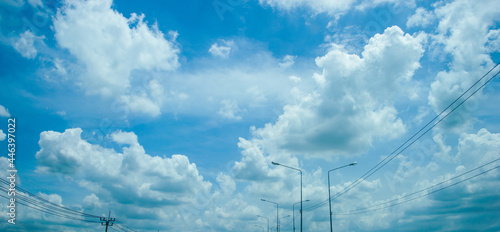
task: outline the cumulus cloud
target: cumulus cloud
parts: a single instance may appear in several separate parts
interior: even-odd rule
[[[211,183],[204,181],[195,164],[189,162],[188,157],[181,155],[174,155],[169,158],[154,157],[145,153],[144,149],[138,142],[137,137],[134,133],[118,131],[110,135],[111,140],[117,143],[124,152],[120,153],[114,150],[91,144],[81,138],[82,129],[74,128],[61,133],[52,131],[41,132],[39,144],[41,149],[36,153],[37,163],[37,171],[43,173],[60,173],[71,177],[83,187],[94,193],[98,198],[108,202],[116,202],[120,204],[128,204],[132,203],[145,206],[156,207],[189,203],[196,194],[210,191]]]
[[[227,100],[223,100],[221,103],[221,107],[219,111],[218,112],[222,117],[233,120],[240,120],[243,118],[237,114],[241,111],[235,101]]]
[[[420,26],[424,27],[427,26],[432,23],[435,19],[435,15],[431,12],[428,11],[421,7],[416,10],[415,14],[409,17],[406,23],[407,27],[415,27]]]
[[[28,30],[21,34],[20,33],[20,38],[15,41],[13,45],[16,50],[17,51],[24,57],[29,59],[33,59],[37,56],[38,52],[35,46],[35,43],[43,43],[43,38],[44,40],[45,36],[36,36],[30,31]]]
[[[429,226],[433,230],[441,230],[445,228],[455,230],[488,230],[492,228],[500,228],[500,223],[494,220],[486,219],[497,214],[495,210],[499,206],[497,203],[500,180],[500,171],[494,170],[446,190],[433,194],[428,197],[428,203],[419,206],[413,210],[407,209],[406,217],[409,221],[409,226],[427,221]],[[464,133],[459,137],[458,150],[455,159],[457,167],[455,172],[451,172],[434,178],[428,177],[429,181],[422,180],[416,185],[427,186],[438,183],[499,158],[500,140],[500,134],[496,133],[492,133],[483,128],[475,134]],[[498,161],[455,181],[462,180],[466,177],[470,177],[495,167],[498,163]],[[446,223],[439,222],[438,218],[445,219]],[[393,225],[402,226],[398,223],[393,223]],[[433,214],[430,212],[439,212],[439,214]],[[426,219],[421,217],[426,214]]]
[[[466,175],[446,182],[424,191],[419,191],[425,189],[499,158],[500,134],[481,129],[476,133],[464,133],[459,137],[457,149],[453,155],[448,146],[444,145],[442,136],[438,133],[433,139],[438,147],[436,149],[437,157],[453,157],[453,161],[442,162],[438,165],[432,161],[426,162],[407,156],[398,156],[399,164],[396,171],[394,182],[387,183],[376,181],[366,184],[366,186],[353,189],[354,193],[350,192],[343,197],[336,200],[336,208],[333,213],[337,216],[339,227],[345,230],[352,229],[359,231],[385,231],[389,230],[410,231],[425,224],[425,229],[434,231],[451,229],[456,231],[485,230],[500,228],[500,223],[491,218],[495,218],[498,213],[494,210],[499,206],[497,202],[500,179],[500,171],[494,169],[489,172],[441,191],[437,190],[481,173],[498,165],[498,161]],[[401,189],[407,189],[406,193],[396,194],[389,199],[385,199],[389,191],[396,192]],[[383,193],[384,200],[376,200],[372,197],[378,193]],[[346,186],[336,186],[334,192],[340,191]],[[443,169],[441,164],[456,168]],[[404,185],[410,188],[395,188]],[[387,207],[395,203],[394,207]],[[355,208],[360,210],[356,214]],[[373,208],[369,206],[378,206]],[[345,212],[354,212],[350,214]]]
[[[493,160],[499,157],[500,145],[500,133],[490,133],[487,129],[483,128],[476,133],[478,134],[469,134],[465,133],[461,134],[459,141],[458,148],[458,152],[456,158],[460,164],[464,165],[467,168],[472,168]]]
[[[268,6],[286,11],[292,11],[299,8],[304,8],[310,10],[316,14],[321,13],[326,13],[331,15],[335,15],[336,20],[344,13],[354,8],[358,10],[365,10],[369,8],[373,8],[385,4],[391,4],[397,6],[411,7],[415,7],[415,0],[407,1],[402,2],[397,0],[364,0],[360,1],[352,0],[318,0],[314,1],[304,0],[259,0],[260,5]]]
[[[9,114],[8,108],[7,110],[4,106],[0,105],[0,116],[3,117],[11,117],[10,112]]]
[[[217,43],[212,44],[209,50],[209,53],[216,57],[228,58],[230,54],[236,47],[236,45],[234,41],[232,40],[227,41],[225,40],[221,40]]]
[[[37,7],[43,7],[43,2],[40,0],[28,0],[28,1],[31,6],[36,8]]]
[[[134,70],[144,71],[167,70],[174,70],[179,66],[178,59],[179,50],[173,41],[167,40],[156,24],[150,27],[144,20],[145,16],[132,13],[128,19],[120,13],[111,9],[112,1],[108,0],[101,1],[95,0],[88,1],[72,0],[67,0],[54,19],[55,38],[60,46],[69,50],[85,68],[85,72],[77,82],[89,95],[100,95],[104,97],[119,96],[121,103],[128,107],[130,111],[143,113],[153,116],[157,116],[162,102],[150,95],[155,89],[149,84],[138,86],[139,92],[131,86],[131,82],[144,80],[144,75],[134,75]]]
[[[283,10],[290,11],[299,7],[307,7],[318,13],[336,13],[347,10],[357,1],[351,0],[340,0],[336,1],[324,0],[313,1],[301,0],[259,0],[259,4],[270,6],[274,8],[278,8]]]
[[[287,55],[285,56],[284,57],[279,64],[280,67],[283,68],[288,68],[294,65],[296,57],[296,56]]]
[[[6,136],[7,135],[3,132],[4,131],[0,129],[0,141],[1,141],[5,140]]]
[[[490,68],[494,65],[493,61],[488,53],[492,50],[500,50],[499,43],[489,43],[496,36],[490,37],[494,34],[492,28],[498,20],[500,13],[500,9],[489,6],[496,3],[492,1],[481,2],[473,1],[458,0],[439,7],[433,12],[439,20],[437,34],[432,36],[434,43],[437,48],[442,48],[444,52],[452,57],[449,70],[439,72],[436,77],[435,81],[431,84],[431,90],[428,97],[429,103],[436,113],[442,110],[462,93],[466,90]],[[452,115],[449,120],[446,120],[442,126],[450,129],[454,129],[458,132],[472,126],[472,115],[470,111],[466,109]],[[483,94],[479,92],[471,101],[475,100]]]
[[[317,80],[324,80],[318,83],[322,87],[321,91],[314,92],[301,98],[298,103],[286,105],[283,114],[273,123],[268,123],[264,127],[253,130],[254,138],[261,140],[264,147],[278,147],[295,153],[318,154],[324,152],[347,156],[358,155],[364,152],[370,147],[373,140],[379,138],[393,139],[405,133],[406,129],[394,105],[399,96],[405,97],[407,90],[413,88],[410,84],[414,71],[420,67],[419,60],[423,53],[420,37],[415,37],[405,34],[399,27],[392,27],[385,30],[384,34],[376,34],[365,47],[361,57],[357,55],[345,53],[337,46],[333,46],[325,56],[316,58],[316,64],[323,69],[323,73],[315,75]]]
[[[16,8],[18,8],[23,6],[24,4],[24,0],[4,0],[0,2],[0,4],[4,4],[8,6],[18,7]]]

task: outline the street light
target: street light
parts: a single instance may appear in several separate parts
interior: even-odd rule
[[[281,219],[286,218],[291,216],[292,215],[287,215],[280,218],[280,226],[281,228],[283,224],[282,225],[282,220]]]
[[[258,217],[265,218],[267,221],[267,232],[269,232],[269,218],[267,217],[262,216],[258,215],[256,216]]]
[[[303,203],[302,198],[302,170],[297,168],[292,167],[275,162],[271,162],[272,164],[277,166],[281,166],[295,170],[299,171],[300,173],[301,178],[300,181],[300,192],[301,192],[300,200],[301,208],[300,206],[301,223],[301,229],[300,231],[302,232],[303,225],[302,222],[302,201]]]
[[[332,217],[331,202],[330,185],[330,172],[336,170],[346,167],[351,166],[353,166],[357,164],[357,162],[353,162],[353,163],[339,167],[332,169],[328,171],[328,185],[329,203],[329,209],[330,227],[330,231],[333,232],[332,221]]]
[[[253,225],[255,226],[263,229],[264,232],[265,230],[265,228],[264,227],[257,225]]]
[[[277,215],[276,218],[277,231],[279,232],[279,213],[278,209],[279,211],[279,207],[278,203],[270,201],[263,199],[260,200],[266,202],[274,204],[276,204]]]
[[[297,202],[295,203],[294,202],[292,209],[293,207],[293,215],[292,213],[293,217],[293,232],[295,232],[295,227],[294,212],[294,208],[295,204],[301,203],[301,202]],[[311,200],[306,200],[302,201],[303,202],[307,202]]]

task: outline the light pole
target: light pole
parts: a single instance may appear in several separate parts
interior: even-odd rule
[[[291,216],[289,215],[287,215],[280,218],[280,227],[282,224],[281,219],[286,218]]]
[[[275,162],[271,162],[272,164],[277,166],[281,166],[295,170],[299,171],[300,173],[301,178],[300,181],[300,201],[301,207],[300,206],[301,223],[301,229],[300,231],[302,232],[303,225],[302,224],[302,201],[302,170],[297,168],[292,167]]]
[[[257,225],[253,225],[255,226],[263,229],[264,232],[265,230],[265,228],[264,227]]]
[[[261,201],[270,202],[268,203],[276,204],[277,215],[276,218],[277,232],[279,232],[279,207],[278,203],[270,201],[263,199],[261,199]]]
[[[256,216],[258,217],[265,218],[267,221],[267,232],[269,232],[269,218],[267,217],[262,216],[258,215]]]
[[[294,203],[292,208],[293,208],[292,212],[293,210],[292,216],[293,214],[293,232],[295,232],[295,227],[294,212],[294,208],[295,204],[301,203],[302,202],[297,202],[295,203]],[[304,200],[303,202],[307,202],[311,200]]]
[[[330,179],[330,172],[336,170],[346,167],[351,166],[353,166],[357,164],[357,162],[353,162],[353,163],[339,167],[332,169],[328,171],[328,185],[329,203],[329,209],[330,227],[330,231],[333,232],[332,221],[332,217],[331,202]]]

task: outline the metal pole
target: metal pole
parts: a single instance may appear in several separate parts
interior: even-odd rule
[[[300,212],[301,218],[301,232],[302,232],[303,225],[302,221],[303,222],[302,220],[303,216],[302,209],[303,211],[302,205],[303,201],[302,200],[302,172],[303,171],[299,170],[301,177],[301,188],[300,186],[301,194],[300,204],[301,206]]]
[[[293,204],[292,207],[293,209],[292,210],[293,214],[292,212],[293,218],[293,232],[295,232],[295,227],[294,212],[294,205],[296,204]]]
[[[328,187],[329,203],[329,211],[330,227],[330,232],[333,232],[332,223],[332,218],[331,201],[331,195],[330,191],[331,193],[330,186],[330,171],[328,171]]]
[[[276,202],[277,216],[277,232],[281,231],[280,230],[279,227],[279,212],[278,205]]]
[[[328,197],[329,203],[329,209],[330,227],[330,232],[333,232],[332,219],[331,199],[330,181],[330,172],[335,170],[343,168],[349,166],[353,166],[357,164],[357,162],[353,162],[353,163],[336,168],[329,170],[327,174],[328,176],[328,189],[329,199]]]
[[[292,169],[299,171],[301,176],[300,184],[301,184],[300,188],[301,192],[301,206],[300,210],[301,220],[301,232],[302,232],[303,224],[302,218],[303,220],[302,213],[302,170],[297,168],[292,167],[275,162],[271,162],[273,165],[286,167]]]
[[[279,207],[278,203],[270,201],[263,199],[260,200],[263,201],[271,203],[276,204],[277,214],[276,222],[277,224],[277,231],[279,232],[279,214],[278,210],[279,212]]]
[[[257,217],[265,218],[267,221],[267,232],[269,232],[269,218],[263,216],[257,215]]]

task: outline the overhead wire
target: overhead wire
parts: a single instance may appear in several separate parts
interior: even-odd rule
[[[346,215],[361,214],[370,212],[377,211],[388,208],[403,204],[408,202],[422,198],[438,192],[449,188],[455,186],[464,182],[485,174],[494,170],[500,168],[500,166],[496,166],[480,173],[462,180],[456,182],[447,186],[442,187],[426,193],[426,194],[421,195],[402,201],[378,208],[375,207],[379,206],[383,204],[379,204],[371,207],[366,207],[365,209],[367,210],[358,209],[354,211],[343,213],[335,213],[335,215]],[[438,184],[430,187],[422,191],[424,191],[435,187],[440,184]],[[391,200],[388,200],[390,201],[383,203],[385,204],[389,202],[392,202],[401,199],[395,199]],[[415,194],[411,194],[407,196],[414,195]],[[406,195],[405,197],[401,197],[403,198],[407,197]],[[376,208],[374,209],[369,209],[371,208]]]
[[[440,123],[464,103],[480,90],[488,83],[496,77],[500,72],[498,72],[486,81],[478,88],[462,101],[451,110],[442,117],[441,116],[447,111],[456,103],[495,69],[500,63],[498,63],[487,72],[478,80],[470,87],[451,103],[443,110],[431,120],[423,127],[414,134],[401,145],[391,153],[357,179],[338,193],[331,197],[317,204],[303,210],[310,211],[316,209],[324,205],[330,200],[336,199],[346,193],[371,176],[378,171],[387,164],[412,145],[436,126]],[[431,127],[427,129],[426,128],[434,122],[435,120],[436,121]],[[439,118],[440,118],[437,122],[436,120]],[[422,133],[420,132],[425,131]]]
[[[95,218],[100,218],[100,216],[85,213],[71,209],[55,203],[47,200],[32,193],[18,186],[16,186],[16,191],[19,193],[23,193],[27,195],[28,196],[25,196],[21,194],[17,194],[16,198],[21,198],[19,199],[24,200],[27,202],[45,209],[50,210],[59,211],[60,213],[69,214],[76,216]],[[9,181],[5,180],[2,178],[0,178],[0,183],[4,184],[9,185]],[[7,192],[7,189],[3,190]]]
[[[123,222],[119,220],[116,220],[115,223],[119,223],[120,224],[129,230],[134,232],[138,232],[127,225]]]
[[[68,215],[60,213],[50,210],[44,209],[40,207],[35,205],[31,205],[28,203],[24,202],[16,201],[16,204],[24,205],[25,206],[42,212],[56,216],[69,219],[81,221],[86,222],[96,223],[100,223],[100,221],[95,221],[78,218]],[[4,198],[9,200],[11,198],[6,196],[0,195],[0,197]],[[3,189],[1,186],[0,189],[1,187],[3,191]]]
[[[15,188],[17,192],[15,198],[17,203],[36,210],[56,216],[64,218],[93,223],[101,223],[101,216],[94,215],[82,212],[68,208],[45,199],[22,188],[17,185]],[[135,232],[137,231],[128,226],[122,221],[116,221],[115,224],[119,223],[127,229],[124,229],[118,225],[124,231],[130,231]],[[9,189],[7,187],[0,185],[0,192],[8,193]],[[0,184],[3,184],[9,186],[10,182],[0,177]],[[0,195],[2,198],[11,199],[6,196]]]

